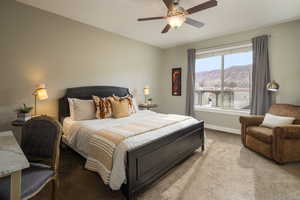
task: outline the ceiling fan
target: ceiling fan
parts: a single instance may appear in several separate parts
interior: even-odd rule
[[[138,21],[146,21],[151,20],[166,19],[168,23],[162,31],[161,33],[166,33],[172,28],[177,28],[181,26],[184,23],[191,25],[195,27],[200,28],[204,26],[204,23],[197,21],[186,16],[206,9],[217,6],[217,0],[210,0],[199,5],[193,7],[186,10],[182,7],[178,5],[180,0],[163,0],[164,3],[168,9],[167,16],[155,17],[143,18],[139,18]]]

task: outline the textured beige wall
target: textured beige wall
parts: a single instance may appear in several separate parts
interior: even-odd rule
[[[281,88],[277,95],[277,103],[283,103],[300,104],[300,24],[300,20],[259,29],[225,36],[211,39],[193,43],[168,49],[164,51],[164,57],[163,70],[161,74],[162,80],[162,96],[163,101],[162,104],[161,111],[168,113],[178,113],[183,114],[185,110],[186,79],[187,51],[188,48],[194,48],[198,49],[224,45],[225,44],[250,40],[252,37],[264,34],[270,34],[270,54],[271,76],[274,79],[280,84]],[[204,112],[198,112],[197,114],[198,118],[204,119],[207,123],[218,126],[238,129],[239,127],[238,116],[220,114]],[[183,95],[180,97],[175,97],[171,96],[171,67],[182,67],[183,78],[182,83]]]
[[[15,117],[14,109],[22,103],[33,104],[32,91],[36,84],[41,83],[45,83],[48,89],[49,100],[39,102],[39,113],[45,113],[53,116],[57,116],[57,99],[63,95],[66,88],[72,87],[94,85],[111,85],[128,87],[132,89],[138,89],[140,99],[142,102],[142,89],[145,84],[151,85],[153,100],[160,103],[158,97],[159,79],[162,57],[161,58],[162,50],[158,48],[139,42],[86,25],[9,0],[1,0],[0,15],[1,34],[0,41],[0,63],[1,67],[0,80],[0,131],[11,129],[10,123]]]
[[[225,36],[176,47],[164,50],[135,41],[86,25],[9,0],[2,0],[0,10],[0,61],[1,68],[0,79],[0,131],[11,129],[10,123],[15,117],[14,109],[22,103],[33,104],[32,90],[37,83],[44,83],[48,86],[49,100],[39,102],[39,112],[57,116],[57,99],[63,95],[65,88],[92,85],[116,85],[138,89],[140,100],[142,100],[142,87],[146,84],[151,85],[154,100],[160,104],[159,111],[183,114],[185,105],[186,72],[186,49],[191,48],[204,48],[247,40],[255,36],[263,34],[271,34],[270,47],[271,75],[281,86],[280,91],[277,96],[277,102],[300,104],[300,75],[300,20],[250,31]],[[238,116],[199,112],[198,117],[204,119],[207,123],[232,128],[239,128]],[[171,96],[171,67],[182,67],[183,78],[182,83],[183,94],[180,98]]]

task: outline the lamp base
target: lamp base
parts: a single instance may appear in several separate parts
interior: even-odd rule
[[[37,94],[34,94],[34,115],[32,116],[36,116],[37,114]]]

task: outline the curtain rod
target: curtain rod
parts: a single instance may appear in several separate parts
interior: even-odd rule
[[[248,42],[249,44],[251,41],[251,39],[247,40],[239,41],[236,42],[226,43],[214,46],[199,48],[196,49],[196,51],[201,50],[205,50],[213,48],[221,48],[225,46],[237,44],[246,43]],[[271,36],[270,34],[267,35],[269,39]]]

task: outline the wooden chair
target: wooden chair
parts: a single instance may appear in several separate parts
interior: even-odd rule
[[[30,163],[30,167],[22,171],[21,192],[21,199],[24,200],[30,199],[42,190],[46,184],[52,181],[52,199],[54,200],[56,197],[56,189],[58,185],[58,176],[59,152],[59,148],[62,132],[60,124],[55,120],[47,116],[39,116],[32,119],[26,122],[22,129],[22,142],[21,146],[24,153],[28,159]],[[9,200],[10,196],[10,177],[5,177],[7,178],[0,179],[0,200]]]

